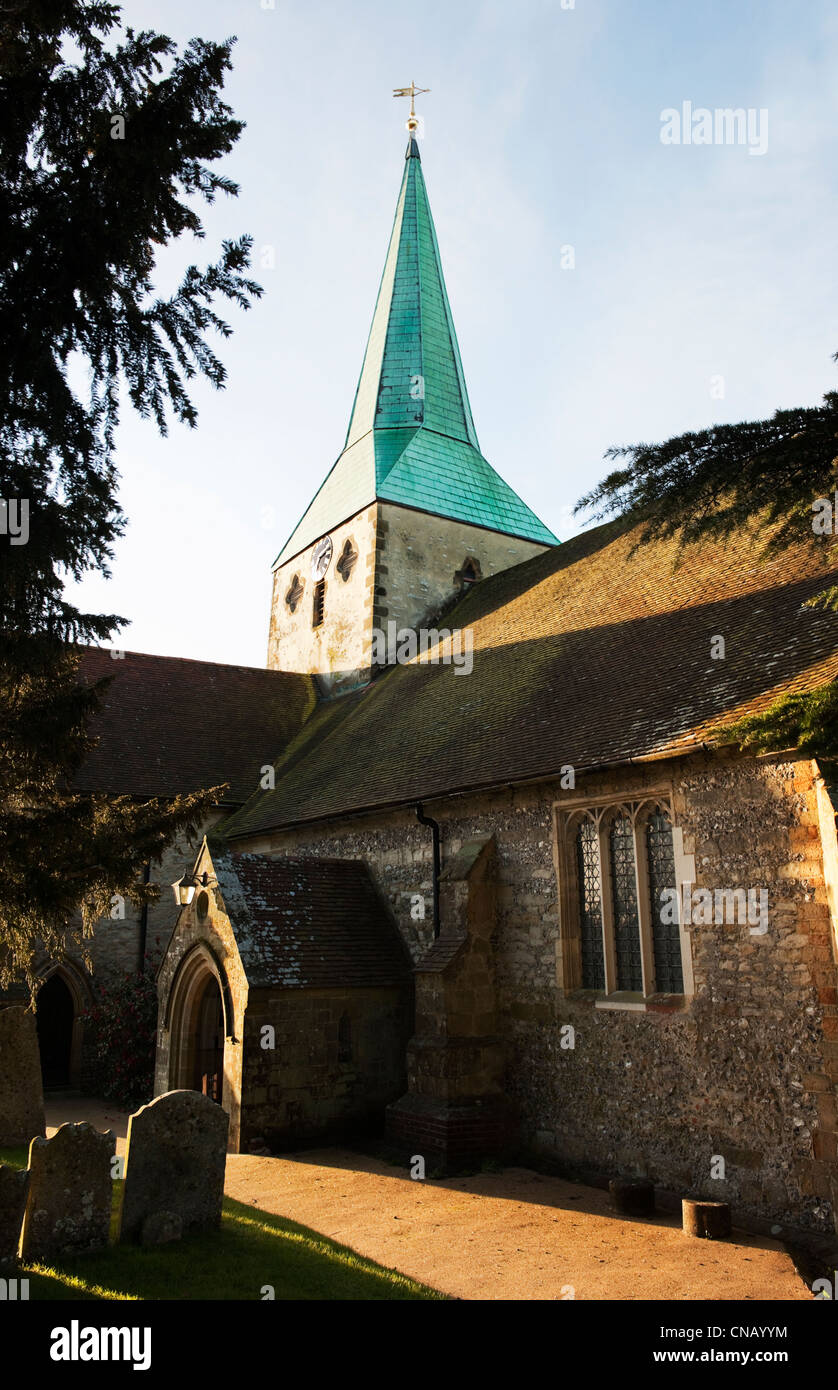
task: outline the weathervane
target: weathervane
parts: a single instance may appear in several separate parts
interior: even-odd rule
[[[419,126],[419,118],[416,116],[414,104],[416,95],[425,93],[431,90],[416,87],[414,82],[412,81],[409,87],[394,89],[393,94],[394,97],[405,97],[409,96],[411,100],[411,104],[409,117],[406,123],[406,127],[411,136],[415,133]]]

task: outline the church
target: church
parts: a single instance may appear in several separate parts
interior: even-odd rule
[[[93,941],[94,974],[155,965],[159,995],[155,1094],[183,1086],[210,1093],[230,1114],[233,1151],[278,1152],[336,1136],[383,1132],[393,1148],[443,1169],[497,1155],[536,1155],[583,1179],[643,1175],[671,1192],[731,1202],[736,1213],[818,1232],[834,1229],[838,1198],[838,845],[829,780],[812,757],[744,754],[717,736],[723,724],[838,676],[838,618],[802,605],[829,577],[829,555],[801,547],[765,561],[753,535],[680,549],[676,541],[639,543],[639,529],[618,520],[561,543],[480,453],[414,127],[411,123],[392,231],[344,446],[274,563],[266,670],[99,650],[84,654],[85,676],[115,675],[97,725],[99,743],[82,777],[85,789],[157,796],[226,784],[199,846],[177,845],[147,872],[166,892],[137,918],[102,923]],[[82,965],[68,960],[46,972],[77,1021],[90,983]],[[83,1043],[76,1023],[64,1070],[79,1077]]]

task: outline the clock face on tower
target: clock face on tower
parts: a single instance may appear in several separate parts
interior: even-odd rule
[[[331,537],[326,537],[317,544],[312,554],[311,565],[312,577],[316,580],[322,579],[327,571],[332,557],[333,549]]]

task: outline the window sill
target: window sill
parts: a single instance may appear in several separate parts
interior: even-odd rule
[[[609,995],[602,995],[595,1000],[595,1007],[599,1009],[634,1011],[646,1011],[646,1001],[641,992],[617,991]]]
[[[686,995],[658,993],[648,996],[638,992],[624,991],[617,991],[607,995],[602,991],[581,989],[572,991],[568,997],[579,1002],[587,1002],[597,1009],[606,1011],[637,1012],[663,1014],[683,1012],[689,1007],[691,997]]]

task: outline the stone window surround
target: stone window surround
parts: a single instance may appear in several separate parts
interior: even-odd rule
[[[690,935],[680,918],[680,891],[682,884],[695,882],[695,857],[684,852],[683,829],[676,823],[671,786],[603,797],[583,797],[553,802],[553,837],[554,857],[559,893],[560,941],[557,956],[557,984],[565,994],[589,1001],[595,1008],[633,1012],[658,1012],[662,1009],[683,1007],[695,992]],[[683,995],[661,994],[653,991],[654,967],[651,918],[647,879],[645,840],[639,831],[656,804],[666,809],[672,825],[676,886],[679,891],[679,926],[684,989]],[[633,828],[644,989],[641,995],[618,990],[609,874],[602,871],[610,860],[604,838],[615,814],[629,815]],[[583,987],[577,875],[574,856],[576,830],[584,815],[594,816],[599,830],[601,893],[606,990],[591,990]]]
[[[325,622],[326,592],[326,580],[323,578],[315,582],[312,603],[312,629],[317,630],[323,626]]]
[[[89,973],[83,963],[70,957],[66,957],[58,962],[47,962],[37,970],[37,985],[38,989],[56,974],[60,977],[70,993],[74,1011],[72,1025],[69,1064],[70,1085],[78,1089],[81,1085],[84,1035],[84,1018],[92,1004],[94,996]]]
[[[351,534],[345,541],[335,567],[336,571],[344,583],[348,583],[360,557],[359,548]]]
[[[455,589],[465,592],[483,579],[481,563],[478,558],[472,554],[467,554],[461,567],[454,575],[454,583]]]
[[[284,600],[286,606],[293,615],[301,601],[305,591],[305,581],[301,579],[299,573],[295,572],[290,585],[285,595]]]

